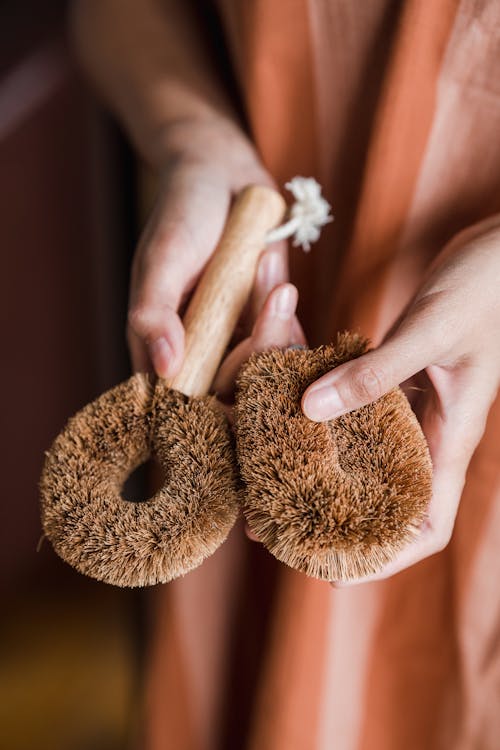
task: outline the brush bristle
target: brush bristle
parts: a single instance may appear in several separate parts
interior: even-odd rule
[[[238,458],[245,489],[244,513],[250,528],[273,555],[286,564],[311,576],[330,581],[345,581],[376,573],[405,545],[412,540],[425,517],[431,493],[432,467],[426,442],[416,418],[403,392],[398,387],[374,403],[326,423],[313,423],[302,414],[300,403],[302,394],[309,384],[333,368],[364,353],[368,342],[359,336],[345,333],[338,336],[335,344],[312,350],[274,350],[252,356],[241,371],[238,382],[235,415]]]
[[[43,528],[58,555],[83,574],[114,585],[134,587],[166,582],[184,574],[197,566],[224,541],[238,515],[239,505],[237,470],[227,420],[213,398],[189,399],[168,389],[162,380],[153,388],[145,375],[136,375],[102,395],[75,415],[56,439],[47,455],[40,483]],[[151,455],[157,458],[165,474],[165,484],[152,498],[140,503],[125,501],[121,495],[122,486],[132,471]]]

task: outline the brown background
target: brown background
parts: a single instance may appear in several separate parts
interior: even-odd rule
[[[126,748],[133,734],[135,695],[141,634],[140,595],[95,583],[75,573],[58,559],[47,542],[36,552],[41,534],[37,487],[44,452],[71,413],[128,373],[124,332],[128,262],[135,232],[132,164],[120,137],[84,88],[68,50],[64,2],[9,2],[0,10],[0,226],[1,234],[0,313],[2,338],[1,391],[2,518],[0,532],[2,612],[0,623],[0,745],[11,750],[72,750]]]

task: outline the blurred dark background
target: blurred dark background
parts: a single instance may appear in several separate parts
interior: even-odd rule
[[[47,541],[38,546],[41,535],[37,486],[44,453],[71,413],[129,374],[124,332],[129,261],[137,233],[134,164],[120,133],[99,107],[81,79],[68,44],[65,2],[17,2],[2,2],[0,10],[0,225],[2,233],[1,309],[2,353],[1,380],[3,497],[0,530],[2,609],[0,629],[0,746],[14,750],[104,750],[131,747],[138,719],[142,630],[140,593],[116,589],[85,579],[58,559]]]

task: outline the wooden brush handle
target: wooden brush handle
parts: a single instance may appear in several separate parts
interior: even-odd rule
[[[224,355],[232,334],[249,296],[253,284],[258,258],[264,247],[266,233],[280,223],[285,212],[285,201],[275,190],[262,186],[248,186],[241,191],[234,204],[221,239],[196,289],[184,319],[186,332],[185,355],[181,371],[169,383],[170,387],[190,396],[202,396],[208,393],[218,367]]]

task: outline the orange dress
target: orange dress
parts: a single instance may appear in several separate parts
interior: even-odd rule
[[[235,528],[227,543],[200,568],[177,582],[155,589],[151,637],[145,691],[147,750],[498,750],[500,746],[500,454],[500,403],[491,412],[485,435],[471,463],[453,537],[447,549],[386,581],[338,590],[284,567]],[[458,230],[500,210],[500,3],[493,0],[368,0],[219,0],[218,4],[250,128],[264,162],[280,184],[297,174],[317,177],[337,216],[309,255],[292,254],[292,277],[300,292],[300,315],[312,344],[328,341],[339,328],[359,329],[377,344],[417,286],[431,259]]]

